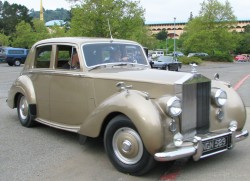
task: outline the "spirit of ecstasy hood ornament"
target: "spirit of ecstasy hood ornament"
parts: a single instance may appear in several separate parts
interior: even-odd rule
[[[192,67],[191,73],[195,73],[193,74],[197,73],[196,66],[197,68],[197,64],[193,63],[190,64]]]

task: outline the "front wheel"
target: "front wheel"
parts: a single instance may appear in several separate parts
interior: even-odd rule
[[[13,66],[13,63],[8,62],[9,67],[10,66]]]
[[[21,94],[20,94],[18,98],[17,107],[17,111],[19,120],[21,124],[25,127],[31,127],[35,124],[34,123],[32,116],[31,116],[28,102],[25,96]]]
[[[153,167],[155,162],[153,156],[151,156],[145,148],[143,144],[142,140],[138,132],[133,124],[126,116],[121,115],[112,119],[108,125],[105,131],[104,140],[104,144],[106,152],[109,158],[112,163],[118,170],[122,172],[127,173],[134,175],[141,175],[147,172]]]

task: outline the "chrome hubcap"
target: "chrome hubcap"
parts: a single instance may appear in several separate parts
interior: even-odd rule
[[[126,152],[126,153],[130,151],[131,151],[132,147],[132,143],[128,140],[125,140],[122,144],[122,151]]]
[[[27,100],[23,95],[22,98],[20,100],[19,107],[19,111],[21,119],[25,120],[26,118],[27,120],[28,112],[28,104]]]
[[[134,130],[130,128],[124,127],[125,128],[121,128],[116,131],[113,137],[112,144],[114,151],[115,154],[120,161],[126,164],[134,164],[138,162],[141,158],[143,154],[143,144],[141,139],[138,133]]]

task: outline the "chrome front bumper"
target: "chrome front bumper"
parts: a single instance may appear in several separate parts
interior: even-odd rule
[[[229,131],[222,133],[211,133],[204,136],[203,135],[195,136],[193,140],[191,141],[184,141],[182,145],[177,147],[173,145],[168,145],[168,147],[163,152],[159,152],[154,154],[154,159],[158,161],[170,161],[192,156],[195,161],[198,161],[199,159],[214,155],[228,150],[234,147],[235,143],[243,140],[247,138],[249,134],[250,133],[246,130],[242,131]],[[201,143],[205,140],[213,139],[213,138],[225,135],[226,134],[230,134],[231,138],[231,143],[229,147],[225,149],[223,149],[204,155],[203,154],[203,143]]]

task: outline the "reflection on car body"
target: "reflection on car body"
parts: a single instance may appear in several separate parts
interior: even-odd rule
[[[162,71],[151,69],[142,46],[136,42],[114,39],[69,37],[67,38],[56,38],[39,41],[31,49],[21,73],[9,90],[7,103],[10,108],[17,108],[18,117],[22,125],[26,127],[34,126],[36,122],[79,134],[81,142],[85,142],[87,137],[99,137],[103,138],[106,152],[111,162],[119,171],[135,175],[141,175],[149,171],[154,165],[155,161],[169,161],[189,157],[197,160],[223,152],[234,147],[235,143],[244,139],[248,136],[248,131],[243,129],[246,119],[246,112],[243,102],[235,90],[226,83],[220,80],[211,80],[194,71],[189,73],[168,71]],[[68,62],[72,66],[72,57],[74,53],[74,48],[79,56],[79,68],[73,68],[65,69],[63,65]],[[122,57],[128,58],[110,62],[111,54],[113,50],[119,50]]]

